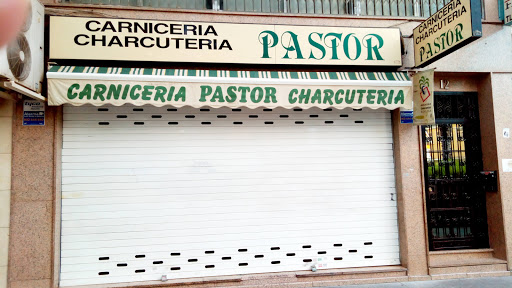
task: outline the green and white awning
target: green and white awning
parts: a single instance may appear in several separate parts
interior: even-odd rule
[[[74,105],[91,104],[95,105],[112,104],[117,106],[125,104],[162,106],[167,105],[178,107],[186,106],[199,107],[208,106],[214,108],[224,107],[273,108],[278,107],[293,108],[297,107],[306,109],[311,107],[328,108],[361,108],[365,107],[394,109],[401,107],[410,108],[412,101],[412,84],[406,72],[318,72],[272,71],[208,70],[134,68],[64,66],[52,66],[47,73],[49,104],[54,105],[70,104]]]

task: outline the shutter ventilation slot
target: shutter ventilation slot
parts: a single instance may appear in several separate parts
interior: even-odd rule
[[[170,270],[176,271],[177,270],[181,270],[181,267],[171,267]]]
[[[133,108],[133,111],[138,112],[142,112],[145,110],[142,108]]]
[[[158,265],[163,264],[163,261],[153,261],[154,266],[155,265]]]
[[[144,258],[147,256],[143,255],[135,255],[135,258]]]
[[[127,115],[117,115],[117,118],[123,119],[127,118]]]
[[[101,261],[108,260],[111,258],[107,257],[99,257],[100,262]]]
[[[105,275],[109,275],[109,272],[100,272],[97,274],[101,276]]]
[[[258,258],[264,258],[264,255],[256,255],[253,257]]]
[[[98,108],[97,111],[101,112],[105,112],[110,110],[107,108]]]
[[[117,264],[117,267],[127,267],[128,266],[127,263],[121,263]]]
[[[139,269],[134,271],[136,272],[134,273],[143,273],[147,270],[143,269]]]
[[[168,122],[168,125],[178,125],[178,122]]]
[[[205,268],[213,268],[216,266],[214,265],[206,265]]]
[[[171,112],[175,112],[178,110],[174,108],[168,108],[167,111]]]
[[[104,126],[109,125],[109,122],[100,122],[98,124],[103,126],[106,125]]]

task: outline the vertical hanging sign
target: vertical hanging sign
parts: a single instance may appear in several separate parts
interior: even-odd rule
[[[413,78],[413,123],[419,125],[431,125],[435,124],[434,101],[434,69],[431,69],[416,73]]]

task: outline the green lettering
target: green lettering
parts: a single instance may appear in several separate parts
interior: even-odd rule
[[[72,100],[76,98],[78,95],[78,93],[74,93],[73,90],[75,89],[79,89],[80,87],[80,85],[76,83],[69,86],[67,94],[68,99]]]
[[[335,97],[335,102],[336,104],[340,104],[344,102],[343,101],[344,90],[340,89],[336,92]]]
[[[107,100],[109,100],[113,97],[116,100],[120,99],[119,98],[122,87],[122,85],[117,85],[111,84],[109,87],[108,93],[107,96]]]
[[[327,89],[324,90],[324,95],[323,104],[327,104],[328,101],[330,105],[333,105],[333,103],[332,99],[334,95],[334,94],[333,90]]]
[[[405,98],[403,90],[399,90],[397,95],[394,100],[394,103],[397,104],[404,104],[405,100]]]
[[[87,84],[83,87],[85,88],[79,93],[79,99],[82,100],[85,96],[89,101],[91,98],[91,84]]]
[[[167,92],[167,88],[162,86],[157,86],[155,89],[155,95],[153,100],[156,102],[156,101],[160,100],[161,102],[165,102],[165,98],[164,97]]]
[[[264,103],[277,103],[276,92],[276,88],[274,87],[265,87],[265,98]],[[272,101],[270,100],[271,98],[272,100]]]
[[[376,90],[368,90],[367,93],[367,104],[374,104],[374,102]]]
[[[173,86],[172,85],[169,89],[169,94],[168,92],[167,100],[168,102],[172,101],[173,95],[174,95],[175,87]]]
[[[292,89],[289,94],[289,103],[291,104],[295,104],[297,101],[296,95],[294,98],[294,94],[298,94],[298,90],[296,89]]]
[[[199,87],[201,88],[201,93],[200,97],[199,102],[206,102],[206,96],[210,96],[213,91],[212,87],[207,85],[203,85]]]
[[[295,51],[297,56],[296,59],[304,59],[304,58],[301,52],[300,45],[298,40],[298,36],[294,33],[290,31],[287,31],[282,34],[281,38],[285,38],[283,37],[286,33],[290,35],[289,46],[287,47],[283,45],[282,45],[285,50],[287,51],[283,59],[289,59],[288,53],[291,52]],[[290,43],[293,42],[293,44]]]
[[[313,49],[310,53],[309,59],[315,59],[319,60],[324,58],[326,54],[326,49],[319,43],[315,41],[312,37],[312,35],[318,35],[321,41],[323,34],[321,33],[313,32],[308,36],[308,40],[311,46],[317,48],[322,54],[323,55],[319,58],[317,58],[314,56]]]
[[[384,41],[382,37],[376,34],[367,34],[363,39],[363,41],[367,41],[365,46],[367,49],[367,59],[365,60],[374,60],[373,55],[374,54],[375,54],[376,60],[383,60],[383,59],[379,51],[380,48],[382,48]],[[373,39],[375,38],[378,43],[374,47],[372,44],[372,39]]]
[[[102,101],[105,101],[104,95],[103,95],[106,91],[107,90],[106,85],[100,84],[96,84],[95,86],[95,90],[93,98],[93,100],[97,100],[98,98]]]
[[[325,35],[324,41],[325,45],[330,48],[331,48],[332,52],[332,56],[331,59],[334,60],[339,60],[337,48],[338,47],[342,37],[342,33],[329,33]],[[328,37],[332,37],[331,42],[331,46],[328,45],[327,42],[326,43]]]
[[[227,101],[229,103],[233,103],[236,99],[236,86],[229,86],[227,90],[226,102]]]
[[[387,94],[386,90],[378,90],[377,93],[378,96],[377,101],[377,105],[381,104],[383,105],[387,105],[386,100]]]
[[[269,53],[269,48],[272,48],[276,46],[278,42],[278,36],[273,31],[265,30],[259,34],[260,42],[263,46],[263,54],[261,58],[270,58]],[[271,36],[272,40],[270,43],[269,39],[269,36]],[[265,33],[266,33],[266,35],[262,37],[260,36]]]
[[[322,99],[321,98],[321,92],[323,92],[319,89],[316,89],[316,90],[312,98],[311,97],[311,102],[312,104],[316,102],[316,103],[320,104]]]
[[[345,98],[345,103],[350,104],[352,104],[355,98],[355,92],[357,91],[353,90],[352,93],[352,95],[350,95],[350,89],[347,89],[346,95]]]
[[[307,89],[307,91],[307,93],[303,93],[306,91],[306,89],[301,89],[301,91],[299,97],[299,103],[303,104],[301,103],[308,104],[309,102],[310,95],[311,93],[311,89]]]
[[[128,93],[130,90],[130,85],[125,85],[123,92],[122,99],[123,100],[127,99],[128,95]]]
[[[222,103],[223,102],[224,102],[223,94],[222,89],[220,86],[216,86],[215,92],[214,92],[212,97],[210,101],[211,102],[217,102],[217,101]]]
[[[240,102],[242,103],[246,103],[247,101],[246,96],[247,98],[247,92],[251,91],[249,87],[239,87],[238,90],[240,92],[242,92]]]
[[[262,88],[260,87],[254,87],[250,94],[251,101],[254,103],[258,103],[262,101],[264,96],[264,92]]]
[[[388,99],[388,104],[391,104],[392,102],[393,95],[395,91],[391,89],[389,92]]]
[[[134,85],[131,89],[130,93],[130,97],[132,100],[136,100],[140,97],[140,93],[136,93],[135,90],[139,90],[138,91],[142,90],[142,86],[140,85]]]
[[[182,102],[185,102],[186,100],[186,87],[182,86],[182,88],[181,86],[178,92],[175,96],[174,102],[175,101],[177,102],[180,98]]]
[[[345,38],[343,42],[343,46],[344,52],[346,57],[351,60],[355,60],[359,58],[361,53],[361,44],[359,40],[354,34],[355,33],[349,33]],[[351,38],[351,36],[354,40],[356,50],[355,57],[353,58],[350,57],[349,41]]]
[[[150,101],[151,99],[152,98],[148,96],[151,96],[152,92],[151,90],[154,89],[154,86],[146,86],[146,84],[143,88],[142,96],[141,99],[146,101]]]
[[[358,104],[362,104],[363,96],[364,98],[364,93],[366,93],[366,90],[357,90],[357,91],[359,95],[358,100]]]

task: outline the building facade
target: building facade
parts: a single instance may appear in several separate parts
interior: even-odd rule
[[[512,40],[510,27],[502,26],[496,1],[483,1],[482,38],[427,66],[434,69],[436,125],[420,126],[401,123],[399,107],[411,100],[414,59],[413,29],[445,3],[412,1],[63,1],[45,0],[45,53],[48,66],[43,94],[48,97],[44,126],[23,126],[24,100],[0,100],[0,155],[6,156],[0,173],[0,253],[0,287],[155,287],[186,286],[303,287],[510,275],[512,256],[512,209],[510,196],[512,151],[508,130],[512,123],[507,95],[512,86]],[[283,46],[283,56],[302,58],[293,37],[271,42],[278,29],[321,37],[344,28],[343,34],[366,28],[392,35],[382,41],[397,40],[388,55],[402,64],[316,64],[297,62],[269,63],[274,47]],[[85,55],[97,46],[113,46],[112,38],[93,38],[93,33],[126,29],[128,37],[134,36],[137,22],[143,34],[160,29],[183,38],[198,34],[199,41],[175,40],[169,44],[190,48],[191,54],[144,56],[146,45],[167,45],[139,38],[129,53]],[[385,53],[376,35],[359,42],[348,36],[345,44],[356,50],[342,50],[348,60],[360,54],[366,61],[377,60]],[[303,50],[304,62],[327,56],[335,60],[333,45],[345,43],[340,33],[338,42],[324,42],[322,48]],[[240,61],[228,52],[237,45],[256,46],[260,54],[252,60]],[[200,41],[206,34],[236,35],[232,43]],[[254,32],[260,33],[254,45],[242,35]],[[279,105],[283,89],[289,105]],[[64,39],[74,39],[77,49],[65,43]],[[75,23],[88,27],[83,33]],[[224,53],[210,54],[206,50],[218,50]]]

